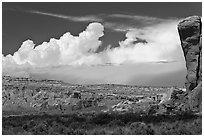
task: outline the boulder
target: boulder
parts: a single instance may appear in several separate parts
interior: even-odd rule
[[[72,95],[72,98],[81,99],[81,92],[79,91],[74,91]]]
[[[186,18],[179,23],[178,26],[178,30],[184,55],[186,63],[187,72],[185,85],[188,96],[189,97],[187,97],[190,108],[193,111],[200,111],[201,109],[202,101],[201,97],[202,93],[202,41],[201,22],[201,18],[198,16],[192,16],[187,18]]]
[[[186,112],[190,110],[189,103],[187,101],[187,95],[188,95],[186,91],[181,90],[177,88],[171,88],[171,91],[170,98],[166,100],[161,102],[162,103],[150,105],[150,109],[149,107],[148,112],[149,115],[156,114],[176,114]]]

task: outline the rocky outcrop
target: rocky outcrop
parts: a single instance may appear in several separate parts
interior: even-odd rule
[[[72,97],[73,98],[81,99],[81,92],[79,91],[74,91]]]
[[[162,114],[166,113],[169,114],[173,113],[176,114],[186,112],[202,112],[201,107],[202,109],[202,37],[201,26],[202,28],[201,18],[197,16],[193,16],[186,18],[179,23],[178,26],[178,30],[183,51],[186,63],[187,72],[185,85],[186,87],[186,91],[180,89],[174,88],[172,90],[170,99],[164,102],[159,103],[158,105],[154,105],[150,106],[149,113],[150,114]]]
[[[191,110],[196,111],[201,111],[202,99],[202,50],[202,37],[201,26],[202,26],[201,22],[201,18],[197,16],[192,16],[187,18],[186,18],[179,23],[178,26],[178,30],[184,55],[186,62],[186,64],[187,72],[185,85],[188,96],[188,102]]]

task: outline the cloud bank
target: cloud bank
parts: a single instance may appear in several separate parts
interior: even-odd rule
[[[118,42],[120,46],[112,49],[108,48],[102,52],[98,53],[95,52],[103,42],[99,39],[104,35],[104,26],[100,23],[95,22],[89,24],[85,30],[81,32],[78,36],[74,36],[69,32],[66,33],[59,38],[60,39],[51,38],[49,42],[44,42],[40,45],[35,45],[32,40],[28,40],[24,41],[20,48],[12,55],[2,56],[3,62],[3,74],[10,74],[29,75],[33,69],[47,67],[56,67],[65,65],[72,66],[77,66],[86,65],[88,66],[106,64],[108,63],[113,64],[137,63],[152,62],[160,62],[164,61],[166,62],[178,59],[176,53],[181,52],[179,39],[178,37],[176,25],[179,22],[176,20],[170,20],[142,28],[132,28],[127,31],[125,40]]]

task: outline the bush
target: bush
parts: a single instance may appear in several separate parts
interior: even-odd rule
[[[96,124],[102,125],[107,124],[111,121],[113,120],[113,115],[110,115],[106,113],[98,113],[100,114],[96,114],[96,116],[95,116],[91,119],[91,123],[92,122]]]
[[[202,134],[202,128],[201,119],[195,119],[197,120],[189,121],[177,121],[170,124],[171,123],[162,122],[159,126],[158,128],[159,132],[158,134],[167,135],[198,135]]]
[[[154,130],[152,129],[150,125],[146,125],[145,123],[141,122],[135,122],[130,125],[131,134],[138,135],[153,135],[154,134]]]
[[[111,120],[113,121],[109,122],[107,126],[110,127],[124,126],[126,125],[120,120]]]
[[[123,127],[116,127],[113,132],[112,134],[115,135],[122,135],[126,134],[125,131]]]
[[[87,134],[94,135],[103,135],[107,134],[106,130],[102,128],[103,129],[100,128],[96,128],[94,129],[88,132],[90,133]]]
[[[34,127],[32,132],[37,135],[46,134],[48,134],[48,126],[46,122],[44,121],[39,122],[35,127]]]

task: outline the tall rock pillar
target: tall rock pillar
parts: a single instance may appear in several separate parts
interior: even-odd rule
[[[190,108],[191,110],[196,111],[201,111],[202,101],[202,34],[201,30],[202,32],[201,26],[202,28],[201,18],[198,16],[193,16],[186,18],[179,23],[178,26],[178,30],[184,55],[186,61],[186,65],[187,71],[186,80],[185,84],[187,93],[188,93],[188,97]]]

